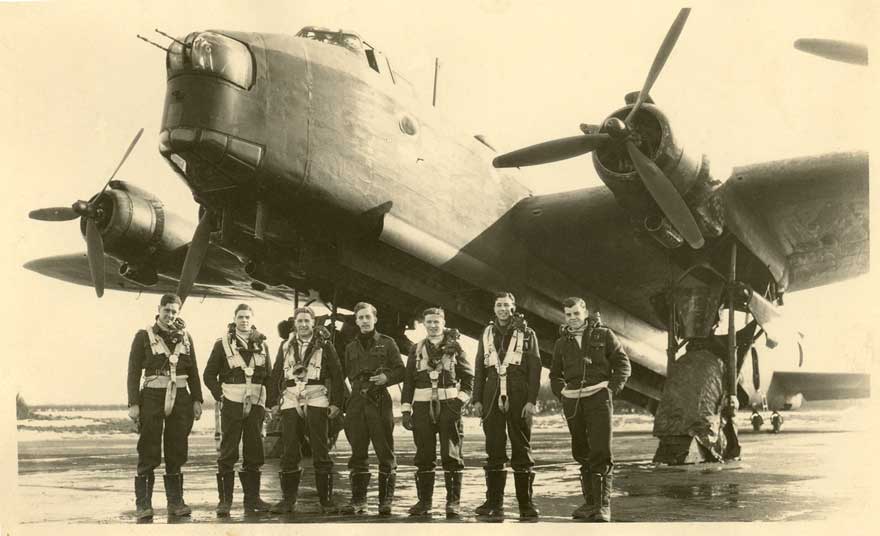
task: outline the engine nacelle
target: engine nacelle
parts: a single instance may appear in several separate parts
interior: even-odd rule
[[[717,238],[724,229],[720,214],[709,200],[713,191],[718,184],[711,177],[707,158],[685,150],[674,135],[669,119],[657,106],[645,103],[640,108],[631,122],[630,126],[635,138],[634,142],[662,171],[683,197],[704,236]],[[629,212],[635,221],[644,222],[649,218],[656,227],[662,214],[638,175],[623,143],[607,143],[592,153],[595,168],[600,178],[614,194],[619,203]],[[676,240],[659,240],[670,237],[656,234],[657,228],[651,234],[666,247],[675,247]],[[632,106],[626,106],[614,112],[609,118],[625,119]]]
[[[163,203],[149,192],[120,181],[113,181],[108,189],[98,195],[96,204],[98,228],[102,236],[106,253],[123,262],[120,274],[133,281],[148,285],[157,282],[156,268],[166,254],[188,243],[193,235],[194,227],[176,215],[165,210]],[[85,235],[85,218],[81,222],[81,230]]]

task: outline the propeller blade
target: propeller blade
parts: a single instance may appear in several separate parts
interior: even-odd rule
[[[653,85],[657,79],[673,49],[683,29],[690,12],[690,8],[682,8],[675,20],[672,24],[664,40],[659,49],[642,88],[634,105],[624,121],[628,124],[648,96]]]
[[[678,230],[693,249],[700,249],[704,244],[704,239],[690,210],[684,202],[681,195],[657,165],[641,152],[631,141],[627,140],[626,147],[635,168],[650,194],[657,203],[671,224]]]
[[[493,166],[497,168],[503,168],[529,166],[559,161],[588,153],[600,147],[611,137],[607,134],[598,134],[582,135],[558,139],[541,143],[513,151],[497,157],[493,161]]]
[[[177,294],[184,303],[200,271],[210,243],[211,223],[207,213],[200,220],[195,231],[182,267],[181,274],[177,289]]]
[[[140,128],[124,154],[121,160],[116,168],[104,186],[99,193],[104,191],[107,187],[128,157],[137,143],[140,138],[142,134],[144,129]]]
[[[73,220],[79,217],[79,214],[70,207],[51,207],[49,208],[45,208],[33,210],[29,212],[29,218],[41,221],[68,221]]]
[[[866,46],[862,44],[829,39],[804,38],[798,39],[794,42],[795,48],[801,51],[835,61],[861,65],[868,65],[868,50]]]
[[[102,297],[104,290],[105,269],[104,268],[104,251],[103,240],[97,225],[93,219],[86,219],[86,235],[87,253],[92,280],[96,291],[97,297]]]

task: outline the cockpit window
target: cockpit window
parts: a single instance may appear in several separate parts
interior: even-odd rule
[[[342,47],[356,54],[360,55],[364,54],[364,46],[359,36],[341,31],[334,31],[308,27],[301,30],[296,36],[302,37],[324,43]]]

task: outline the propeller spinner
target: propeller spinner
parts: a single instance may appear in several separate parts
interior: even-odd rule
[[[42,221],[69,221],[80,217],[85,223],[85,238],[91,276],[97,297],[101,297],[104,292],[104,250],[103,239],[98,225],[105,215],[105,210],[100,205],[100,201],[104,192],[132,151],[143,133],[142,127],[135,136],[115,169],[101,190],[88,201],[78,200],[69,207],[53,207],[33,210],[28,214],[31,219]]]
[[[690,8],[682,8],[675,19],[657,53],[636,101],[625,120],[613,117],[606,121],[599,132],[552,140],[507,153],[495,158],[492,165],[497,168],[517,167],[544,164],[587,154],[601,148],[610,143],[624,146],[636,171],[648,191],[669,221],[693,249],[700,249],[705,242],[694,218],[679,192],[656,164],[642,152],[638,145],[638,133],[633,130],[633,119],[645,101],[671,53],[683,29],[690,12]]]

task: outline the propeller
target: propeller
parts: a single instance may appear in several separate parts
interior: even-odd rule
[[[647,189],[669,221],[681,234],[692,248],[699,249],[704,245],[705,241],[689,209],[678,191],[656,164],[641,152],[635,144],[627,139],[626,148],[628,153],[639,176]]]
[[[33,210],[29,212],[29,217],[34,220],[55,222],[73,220],[79,217],[85,220],[85,236],[90,272],[97,297],[103,296],[105,275],[104,266],[104,247],[101,233],[97,225],[106,215],[105,209],[98,204],[102,195],[115,177],[117,173],[127,159],[143,133],[143,127],[137,133],[128,147],[114,171],[99,192],[94,195],[89,201],[78,200],[69,207],[52,207]]]
[[[184,303],[200,271],[210,243],[210,236],[213,226],[208,213],[206,211],[199,221],[188,249],[183,265],[176,293],[180,298]]]
[[[859,65],[868,65],[868,50],[866,46],[862,44],[830,39],[803,38],[797,39],[794,43],[794,47],[801,51],[835,61]]]
[[[582,135],[553,140],[533,145],[498,156],[493,161],[493,167],[500,168],[530,166],[558,161],[589,153],[611,143],[624,146],[636,171],[646,188],[670,223],[677,229],[692,248],[699,249],[706,243],[693,216],[679,192],[658,166],[638,148],[639,135],[633,128],[632,120],[648,96],[675,46],[690,13],[690,8],[682,8],[667,33],[656,55],[637,99],[624,120],[616,117],[609,118],[598,133],[586,133]]]
[[[682,8],[669,30],[657,53],[641,90],[634,105],[625,121],[628,125],[644,102],[662,70],[676,43],[683,29],[690,12],[690,8]]]
[[[611,138],[608,134],[600,133],[601,134],[582,135],[558,139],[534,145],[507,153],[493,159],[493,166],[497,168],[530,166],[554,162],[582,155],[594,151]]]
[[[48,207],[50,208],[36,209],[29,212],[29,217],[32,219],[42,221],[69,221],[75,219],[81,215],[76,210],[71,207]]]

